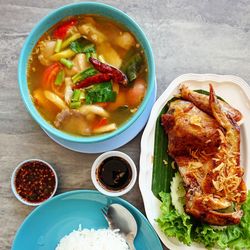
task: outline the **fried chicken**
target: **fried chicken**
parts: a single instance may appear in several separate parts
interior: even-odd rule
[[[197,219],[215,225],[226,225],[239,223],[243,213],[240,207],[242,203],[246,200],[246,186],[242,177],[244,173],[243,169],[240,165],[240,131],[239,127],[234,119],[240,120],[242,116],[240,112],[229,105],[217,99],[212,86],[210,86],[210,97],[192,91],[182,85],[181,90],[181,96],[188,101],[182,100],[177,100],[171,103],[168,112],[162,116],[162,124],[168,137],[168,154],[174,158],[178,166],[178,169],[185,183],[186,197],[185,211]]]

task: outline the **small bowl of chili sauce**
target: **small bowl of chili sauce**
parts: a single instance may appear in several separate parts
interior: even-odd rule
[[[135,165],[132,159],[126,154],[119,151],[111,151],[100,155],[95,161],[92,166],[91,175],[92,181],[97,190],[106,195],[111,196],[120,196],[125,194],[130,191],[133,187],[136,181],[137,175],[137,170]]]
[[[12,190],[17,199],[24,204],[31,206],[37,206],[39,205],[53,196],[57,190],[58,182],[57,174],[50,164],[42,160],[36,159],[30,159],[22,162],[16,167],[12,175],[11,180],[11,184]]]

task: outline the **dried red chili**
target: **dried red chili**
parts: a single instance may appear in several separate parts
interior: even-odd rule
[[[73,89],[78,89],[87,87],[93,84],[94,84],[110,81],[112,79],[112,75],[110,74],[105,74],[99,73],[101,74],[97,74],[93,76],[87,78],[78,83],[77,85],[73,86]]]
[[[50,197],[54,191],[56,183],[56,179],[54,173],[49,166],[42,162],[38,161],[31,161],[23,164],[18,171],[15,178],[15,185],[17,193],[25,200],[29,202],[36,203],[42,202]]]
[[[94,68],[100,72],[103,73],[107,74],[108,73],[112,75],[112,79],[119,84],[124,85],[122,86],[126,86],[128,85],[128,81],[127,77],[123,72],[118,69],[107,64],[103,63],[96,59],[92,57],[90,57],[89,61],[90,61]]]

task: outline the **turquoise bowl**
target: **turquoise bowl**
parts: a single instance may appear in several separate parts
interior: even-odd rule
[[[52,139],[64,147],[80,152],[93,153],[101,152],[109,150],[122,146],[137,135],[144,126],[147,120],[156,97],[155,68],[154,60],[152,50],[148,41],[144,33],[136,22],[123,12],[111,6],[105,4],[92,2],[81,2],[83,3],[78,3],[67,5],[55,10],[40,21],[30,33],[23,46],[20,56],[18,68],[18,81],[21,95],[27,109],[33,118]],[[47,122],[39,113],[33,103],[29,92],[26,75],[27,71],[27,63],[32,50],[40,37],[52,26],[65,17],[80,14],[97,14],[108,17],[125,26],[135,35],[142,46],[144,50],[148,66],[148,86],[146,95],[137,112],[126,122],[116,130],[113,132],[97,136],[85,137],[76,136],[68,134],[57,129]]]

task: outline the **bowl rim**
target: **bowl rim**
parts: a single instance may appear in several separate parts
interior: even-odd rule
[[[148,40],[145,34],[137,23],[130,17],[122,11],[112,6],[106,4],[95,2],[82,2],[78,3],[75,3],[63,6],[54,10],[39,21],[32,30],[29,35],[26,39],[23,45],[20,55],[18,65],[18,82],[23,102],[25,103],[26,108],[35,121],[44,129],[53,135],[64,140],[72,142],[81,143],[93,143],[105,141],[115,136],[120,134],[124,131],[128,129],[140,116],[147,107],[148,102],[150,97],[153,93],[155,77],[155,65],[153,53],[152,49]],[[72,7],[85,6],[101,9],[105,17],[105,12],[112,12],[121,17],[124,21],[118,20],[116,18],[112,18],[126,27],[125,21],[130,24],[137,33],[137,38],[139,35],[144,44],[144,51],[146,51],[145,56],[147,61],[148,69],[148,85],[146,95],[143,100],[139,108],[135,114],[127,121],[116,130],[113,132],[95,136],[85,137],[75,136],[59,130],[54,127],[42,117],[31,100],[31,96],[28,89],[28,94],[25,94],[25,88],[28,88],[27,76],[27,60],[25,59],[27,56],[27,52],[32,52],[28,48],[34,39],[34,35],[37,30],[43,26],[46,26],[47,21],[51,19],[60,12],[64,12],[72,8]],[[36,42],[41,37],[35,38]],[[34,47],[32,45],[32,50]],[[25,68],[25,75],[24,73]]]
[[[11,176],[11,188],[13,193],[18,200],[22,203],[29,206],[38,206],[50,199],[54,196],[57,190],[58,186],[58,177],[56,172],[52,166],[47,162],[43,160],[35,158],[31,158],[23,161],[18,164],[14,170]],[[19,170],[23,165],[24,164],[28,162],[34,162],[32,161],[36,161],[44,163],[47,166],[51,169],[54,174],[55,178],[55,186],[53,191],[51,195],[46,199],[40,202],[31,202],[27,201],[21,196],[17,193],[16,188],[15,181],[16,175]]]
[[[137,170],[136,166],[134,162],[129,155],[120,151],[108,151],[98,156],[94,162],[91,169],[91,179],[96,189],[103,194],[109,196],[114,197],[121,196],[129,192],[134,186],[136,182],[137,178]],[[119,157],[127,161],[131,168],[132,174],[131,180],[130,181],[126,187],[121,190],[115,191],[105,189],[97,180],[96,171],[101,163],[106,159],[114,156]]]

